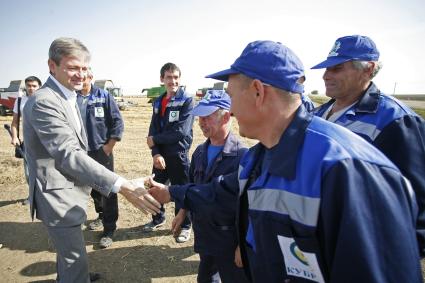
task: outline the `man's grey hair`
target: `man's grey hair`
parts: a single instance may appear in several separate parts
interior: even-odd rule
[[[352,61],[353,63],[354,68],[358,69],[359,70],[363,70],[368,68],[370,62],[374,62],[374,68],[372,73],[370,79],[373,79],[378,73],[382,67],[382,62],[378,61]]]
[[[93,72],[90,66],[87,70],[87,77],[93,78]]]
[[[217,112],[217,116],[218,118],[222,118],[225,114],[225,113],[229,113],[231,111],[224,109],[218,109]],[[232,123],[232,119],[229,119],[228,123],[227,124],[227,128],[229,131]]]
[[[84,61],[90,61],[91,56],[89,51],[85,45],[80,41],[74,38],[70,38],[62,37],[63,38],[58,38],[53,41],[49,49],[49,58],[57,64],[55,65],[59,65],[63,57],[72,56],[81,57],[79,56],[84,56]]]

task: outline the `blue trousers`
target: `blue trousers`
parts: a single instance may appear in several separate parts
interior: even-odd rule
[[[189,167],[190,165],[188,157],[188,152],[184,151],[171,155],[163,155],[166,165],[166,170],[161,170],[154,168],[151,172],[155,174],[154,180],[160,183],[164,184],[169,181],[172,185],[181,185],[189,183]],[[162,204],[160,211],[157,215],[152,216],[152,218],[155,223],[159,223],[165,220],[165,209]],[[191,223],[190,219],[187,215],[184,221],[180,227],[184,229],[188,229],[191,227]],[[177,214],[181,207],[176,204],[175,209],[175,215]]]
[[[202,283],[222,282],[225,283],[245,283],[250,282],[246,277],[243,268],[239,268],[235,265],[234,261],[234,257],[228,256],[216,256],[208,255],[200,253],[200,262],[198,270],[197,282]]]
[[[98,213],[103,222],[104,232],[114,232],[116,229],[116,223],[118,219],[118,198],[116,193],[112,193],[107,197],[102,195],[95,190],[91,190],[91,197],[93,198],[96,212]],[[88,152],[89,156],[108,169],[114,172],[114,161],[113,154],[107,156],[102,147],[97,150]]]

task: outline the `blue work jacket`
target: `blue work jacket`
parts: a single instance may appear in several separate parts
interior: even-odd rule
[[[249,269],[253,282],[323,282],[423,282],[415,233],[417,207],[413,191],[409,183],[393,163],[374,147],[348,130],[314,116],[301,105],[289,126],[282,135],[278,144],[269,150],[261,144],[252,147],[242,158],[238,175],[232,174],[220,177],[205,185],[192,186],[186,190],[185,194],[178,197],[187,203],[198,198],[209,200],[220,198],[223,193],[233,194],[235,186],[239,188],[239,232],[244,266]]]
[[[343,126],[362,137],[383,152],[400,170],[410,181],[415,192],[419,209],[417,228],[417,236],[420,250],[423,257],[425,254],[425,124],[424,120],[408,107],[395,98],[381,93],[375,84],[371,83],[365,93],[356,104],[351,107],[334,122],[337,124]],[[328,108],[336,101],[333,99],[314,110],[315,115],[322,117]]]
[[[192,130],[194,118],[191,112],[193,108],[193,98],[180,87],[176,93],[167,104],[164,117],[161,117],[160,113],[161,107],[161,100],[165,97],[166,93],[163,94],[156,99],[153,104],[153,112],[149,129],[149,136],[152,136],[155,145],[151,150],[152,157],[157,154],[166,155],[176,155],[181,152],[189,150],[193,139],[193,132]]]
[[[237,198],[237,194],[229,195],[217,202],[208,203],[201,200],[199,202],[183,203],[182,207],[191,211],[192,215],[193,228],[195,236],[194,251],[200,253],[217,256],[228,256],[233,258],[237,242],[236,228],[235,223]],[[198,146],[192,156],[189,175],[191,183],[198,184],[204,184],[209,182],[216,177],[234,172],[237,172],[241,158],[248,149],[230,132],[226,139],[223,149],[208,168],[207,152],[210,144],[209,138],[205,143]],[[172,186],[170,192],[181,192],[186,186],[181,186],[181,189],[177,189]]]
[[[86,130],[88,142],[88,151],[98,150],[112,138],[120,141],[122,137],[124,128],[124,123],[120,111],[114,98],[110,93],[93,85],[92,85],[87,104],[86,115]]]

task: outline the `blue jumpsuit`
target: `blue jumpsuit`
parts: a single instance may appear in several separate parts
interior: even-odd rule
[[[151,150],[151,155],[161,154],[165,160],[166,166],[166,170],[160,170],[153,167],[152,171],[155,175],[154,179],[158,182],[165,183],[169,180],[171,184],[181,185],[189,182],[189,168],[190,164],[188,156],[188,152],[193,140],[193,133],[192,129],[194,119],[191,113],[193,106],[193,98],[180,87],[176,94],[171,98],[166,107],[165,115],[161,118],[161,102],[167,93],[163,94],[156,99],[153,104],[153,112],[148,135],[153,137],[155,145]],[[159,223],[165,220],[164,208],[162,205],[160,213],[152,217],[155,223]],[[182,228],[190,229],[190,221],[188,216],[183,223]],[[176,206],[175,213],[181,208]]]
[[[425,255],[425,121],[401,102],[393,97],[382,94],[375,84],[371,84],[365,93],[357,103],[351,107],[334,122],[337,124],[343,126],[362,137],[383,152],[400,170],[410,181],[415,192],[419,210],[416,230],[421,256]],[[336,101],[333,99],[314,110],[315,115],[322,117],[328,108]]]
[[[313,116],[301,105],[277,145],[268,150],[260,143],[250,149],[241,160],[239,173],[219,177],[209,184],[190,187],[175,197],[188,203],[200,198],[210,200],[222,198],[223,193],[233,194],[236,186],[240,188],[238,226],[244,264],[254,282],[423,282],[415,233],[417,207],[413,191],[409,183],[391,161],[373,146],[346,129]]]
[[[222,282],[247,282],[243,270],[237,267],[234,263],[235,250],[237,246],[236,223],[235,219],[236,213],[237,194],[228,195],[228,198],[216,203],[211,203],[200,200],[198,203],[188,203],[188,206],[182,204],[183,207],[191,211],[192,215],[193,228],[195,237],[194,249],[200,256],[200,261],[198,273],[198,282],[213,282],[213,277],[218,271]],[[229,133],[222,150],[209,166],[207,156],[210,143],[209,139],[204,143],[198,146],[193,154],[190,169],[190,182],[196,184],[204,184],[210,182],[213,178],[233,172],[237,172],[240,160],[247,149],[232,133]],[[178,190],[184,190],[186,186],[172,186],[171,191]]]
[[[114,161],[112,152],[108,157],[103,150],[103,145],[107,143],[110,139],[121,140],[124,128],[124,123],[121,114],[113,96],[104,90],[92,85],[89,95],[85,98],[79,94],[77,97],[78,104],[81,105],[83,99],[87,99],[86,113],[82,113],[82,117],[86,118],[84,122],[87,135],[88,145],[88,155],[110,170],[114,172]],[[96,211],[102,219],[104,228],[104,232],[112,232],[116,230],[116,223],[118,219],[118,201],[117,194],[111,194],[107,197],[103,196],[95,190],[92,190],[91,195],[94,201]]]

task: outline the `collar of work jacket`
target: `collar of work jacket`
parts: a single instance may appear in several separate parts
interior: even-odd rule
[[[273,175],[281,176],[287,179],[293,180],[296,176],[296,171],[298,154],[302,147],[305,136],[306,130],[313,117],[313,114],[308,112],[303,105],[300,105],[296,112],[293,119],[280,138],[279,143],[269,150],[272,157],[268,172]],[[260,142],[257,145],[253,147],[253,155],[258,157],[265,148]]]
[[[357,103],[345,113],[349,115],[354,115],[357,113],[376,113],[378,109],[379,105],[379,100],[381,92],[372,81],[369,86],[365,92],[360,98]],[[335,101],[335,99],[331,99],[321,107],[318,108],[322,110],[323,114]]]

